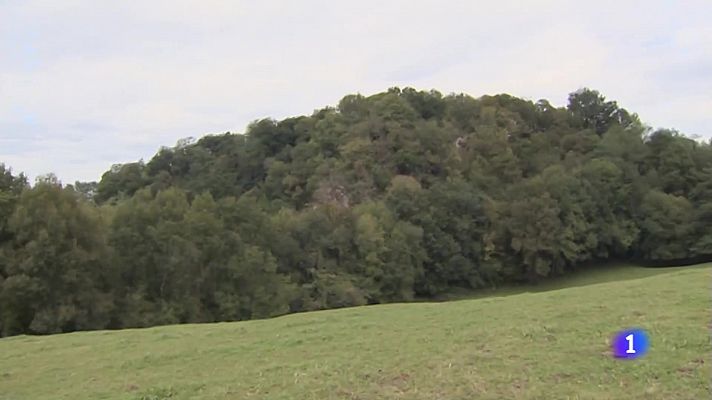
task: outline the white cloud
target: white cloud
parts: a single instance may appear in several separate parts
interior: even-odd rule
[[[54,171],[65,181],[97,179],[111,164],[150,157],[161,145],[172,145],[178,138],[228,131],[242,131],[252,119],[306,114],[323,106],[336,103],[344,94],[359,92],[369,94],[397,85],[481,95],[506,92],[532,99],[547,98],[562,106],[569,92],[583,86],[594,87],[655,126],[667,126],[708,137],[712,135],[711,97],[712,37],[703,16],[712,13],[712,5],[704,1],[673,5],[663,2],[599,2],[583,5],[553,0],[524,6],[521,2],[424,1],[354,2],[342,5],[324,1],[286,2],[170,1],[99,3],[85,1],[0,3],[0,160],[33,175]]]

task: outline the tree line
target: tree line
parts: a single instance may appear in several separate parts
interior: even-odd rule
[[[53,175],[41,177],[31,187],[25,177],[0,164],[0,335],[35,334],[261,318],[292,312],[428,298],[461,288],[474,290],[514,282],[535,282],[608,260],[631,260],[655,263],[679,263],[712,258],[712,145],[666,129],[652,130],[632,114],[593,90],[583,89],[570,94],[567,107],[555,107],[545,100],[533,102],[506,95],[471,97],[466,95],[394,88],[372,96],[348,95],[336,106],[280,121],[265,119],[252,123],[244,134],[228,133],[181,140],[175,147],[161,149],[151,160],[112,166],[99,181],[64,185]]]

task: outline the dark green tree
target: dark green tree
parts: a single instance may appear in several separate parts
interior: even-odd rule
[[[33,188],[24,190],[18,200],[14,211],[8,222],[8,228],[13,238],[4,248],[5,277],[0,292],[0,317],[5,335],[17,333],[54,333],[66,331],[101,328],[107,325],[112,304],[107,292],[105,269],[106,250],[103,224],[96,210],[81,200],[72,188],[63,188],[54,176],[47,176],[39,179]]]

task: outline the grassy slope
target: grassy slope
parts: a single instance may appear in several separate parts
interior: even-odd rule
[[[576,277],[570,284],[590,284],[566,289],[439,303],[397,304],[298,314],[267,320],[232,323],[160,327],[151,329],[66,334],[44,337],[14,337],[0,340],[0,399],[265,399],[518,399],[522,398],[551,399],[701,399],[710,397],[710,276],[712,264],[694,267],[650,270],[626,268]],[[650,354],[641,360],[619,361],[609,357],[607,341],[616,330],[638,325],[649,331],[652,343]]]

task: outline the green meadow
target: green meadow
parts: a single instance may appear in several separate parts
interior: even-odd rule
[[[47,336],[19,336],[0,339],[0,400],[91,399],[159,400],[164,399],[583,399],[710,399],[710,303],[712,263],[689,267],[652,269],[632,267],[594,269],[534,287],[513,287],[472,298],[442,302],[378,305],[289,315],[270,319],[231,323],[170,326],[130,330],[85,332]],[[652,347],[645,357],[635,360],[618,361],[609,355],[609,340],[617,330],[639,326],[649,333]]]

